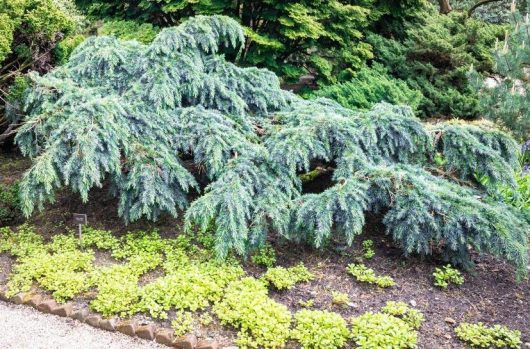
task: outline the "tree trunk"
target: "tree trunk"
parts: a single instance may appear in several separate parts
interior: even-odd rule
[[[440,13],[444,14],[448,14],[449,13],[452,11],[452,8],[450,4],[450,0],[438,0],[440,9]]]

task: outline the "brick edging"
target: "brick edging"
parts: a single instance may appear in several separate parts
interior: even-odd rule
[[[29,293],[19,293],[11,297],[6,297],[6,286],[0,286],[0,300],[17,304],[18,305],[28,305],[41,312],[63,317],[67,317],[100,329],[112,332],[116,331],[132,337],[138,337],[146,340],[155,341],[160,344],[170,347],[182,349],[219,349],[217,340],[200,340],[193,334],[188,334],[181,337],[175,338],[173,329],[161,327],[155,324],[142,324],[134,319],[121,320],[115,317],[107,319],[96,313],[94,313],[85,308],[75,310],[72,302],[61,304],[50,298],[44,298],[41,294],[28,292]]]

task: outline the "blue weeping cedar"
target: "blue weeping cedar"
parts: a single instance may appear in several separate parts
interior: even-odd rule
[[[155,221],[163,212],[176,216],[183,211],[187,227],[215,230],[217,255],[224,258],[231,250],[241,255],[262,244],[271,230],[295,241],[305,241],[319,247],[333,235],[343,238],[350,244],[363,228],[365,211],[383,211],[387,232],[406,253],[439,254],[453,263],[471,264],[470,248],[502,258],[514,265],[519,278],[527,273],[529,221],[523,213],[490,197],[475,179],[477,175],[489,177],[492,184],[514,184],[518,144],[506,134],[487,125],[452,122],[429,125],[421,123],[408,107],[381,103],[366,111],[353,111],[325,98],[306,100],[280,88],[279,79],[267,69],[241,68],[225,60],[221,49],[238,50],[244,42],[243,28],[235,21],[225,16],[197,16],[176,27],[163,29],[149,45],[106,36],[89,38],[74,51],[68,63],[43,76],[31,74],[32,86],[26,97],[26,120],[15,139],[22,152],[34,160],[20,185],[22,208],[27,217],[53,199],[55,191],[66,186],[87,202],[89,190],[109,181],[119,199],[118,212],[127,223],[144,217]],[[303,193],[300,174],[311,170],[311,163],[316,160],[335,165],[330,187],[318,193]],[[201,191],[196,176],[182,163],[185,156],[204,169],[210,183]],[[187,193],[198,189],[202,194],[190,204]],[[436,157],[445,159],[443,166],[434,161]]]

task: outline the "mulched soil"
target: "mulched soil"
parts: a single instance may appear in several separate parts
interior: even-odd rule
[[[465,348],[457,339],[453,330],[454,325],[446,322],[447,317],[459,322],[483,322],[487,324],[499,323],[521,331],[523,335],[523,343],[530,342],[530,281],[515,282],[513,268],[505,263],[488,256],[474,255],[476,266],[472,271],[464,273],[465,283],[460,286],[442,290],[433,286],[432,273],[435,267],[443,265],[441,261],[413,257],[404,258],[400,250],[393,246],[391,239],[384,235],[384,227],[377,216],[368,216],[365,231],[352,247],[341,246],[338,242],[318,251],[306,246],[278,241],[272,241],[277,250],[279,265],[290,266],[303,262],[316,276],[314,281],[298,285],[287,291],[271,291],[271,297],[295,311],[300,309],[299,300],[315,299],[315,309],[325,309],[337,312],[347,318],[359,315],[367,311],[377,311],[389,300],[404,301],[422,311],[426,319],[419,333],[419,348]],[[116,200],[108,196],[104,189],[91,191],[89,202],[84,205],[78,197],[67,192],[59,193],[56,202],[47,206],[46,210],[31,217],[27,222],[38,227],[39,231],[47,237],[76,227],[72,220],[72,213],[87,213],[90,225],[98,228],[111,229],[119,235],[135,229],[156,229],[164,236],[172,237],[178,234],[182,221],[164,216],[157,222],[140,221],[126,226],[116,214]],[[347,264],[357,262],[361,254],[361,241],[368,238],[375,241],[376,256],[365,263],[379,274],[393,276],[397,286],[385,289],[358,283],[345,272]],[[9,183],[18,178],[27,166],[27,161],[17,157],[8,158],[0,153],[0,183]],[[222,345],[228,345],[234,337],[234,332],[215,324],[199,330],[201,337],[218,337]],[[340,291],[349,295],[351,302],[347,308],[331,306],[331,291]],[[0,253],[0,284],[4,284],[11,267],[12,259]],[[247,263],[245,267],[251,275],[258,276],[265,270]],[[109,256],[98,255],[98,263],[109,264]],[[142,282],[157,276],[156,271],[151,275],[142,278]],[[79,305],[86,304],[86,300],[80,300]],[[142,314],[139,319],[148,320]]]

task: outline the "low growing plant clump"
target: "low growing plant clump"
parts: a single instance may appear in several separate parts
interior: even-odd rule
[[[460,285],[464,283],[464,279],[459,271],[448,264],[442,268],[436,268],[433,274],[435,286],[445,289],[451,284]]]
[[[179,337],[191,332],[192,332],[194,323],[192,313],[183,311],[177,311],[174,318],[171,324],[174,331],[175,336]]]
[[[364,240],[362,243],[363,253],[363,257],[367,259],[370,259],[374,257],[375,253],[374,248],[374,244],[373,240]]]
[[[292,315],[286,306],[276,302],[269,298],[267,288],[263,281],[249,277],[239,280],[235,281],[228,285],[222,300],[214,306],[213,310],[223,324],[229,324],[239,329],[238,338],[236,343],[243,348],[279,348],[284,346],[290,335],[290,328],[292,319]]]
[[[276,260],[276,253],[273,247],[269,244],[265,244],[265,245],[258,249],[251,257],[252,263],[270,268],[274,267]]]
[[[319,349],[323,348],[330,349],[342,348],[347,342],[351,335],[346,322],[339,314],[326,311],[310,310],[302,310],[295,314],[295,327],[292,332],[292,338],[297,339],[303,349]]]
[[[353,276],[357,281],[376,285],[383,288],[394,286],[395,284],[394,280],[388,276],[377,276],[373,269],[368,268],[362,264],[351,264],[346,268],[347,272]]]
[[[299,265],[292,267],[288,268],[280,267],[269,268],[265,274],[263,275],[263,279],[268,283],[272,285],[279,290],[292,288],[296,283],[303,282],[308,282],[314,278],[313,274],[301,263]]]
[[[406,303],[402,302],[389,301],[382,309],[381,307],[381,312],[401,319],[405,322],[411,327],[416,330],[420,328],[424,320],[423,314],[419,311],[413,308],[409,307]]]
[[[350,301],[348,294],[342,293],[343,292],[332,291],[332,304],[338,306],[343,307],[347,307]]]
[[[352,319],[352,336],[357,348],[361,349],[384,348],[403,349],[416,347],[417,337],[416,331],[403,320],[385,313],[375,313],[369,312]]]
[[[487,327],[482,323],[473,324],[467,323],[463,323],[454,329],[458,337],[458,338],[470,346],[478,348],[520,348],[521,343],[521,332],[516,330],[511,330],[503,325],[495,325],[491,327]]]

